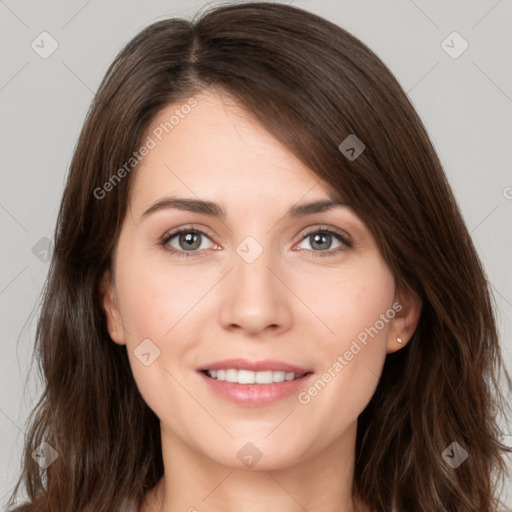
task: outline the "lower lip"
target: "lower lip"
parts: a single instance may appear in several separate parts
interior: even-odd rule
[[[270,384],[243,384],[221,381],[211,378],[202,372],[198,372],[209,387],[213,391],[222,398],[238,405],[257,407],[267,405],[298,393],[305,385],[306,381],[309,381],[313,374],[310,373],[300,378],[289,381],[278,382]]]

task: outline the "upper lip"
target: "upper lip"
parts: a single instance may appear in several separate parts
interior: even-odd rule
[[[312,370],[283,362],[269,359],[254,361],[241,358],[236,358],[234,359],[227,359],[206,364],[197,369],[198,371],[228,369],[247,370],[256,372],[265,370],[291,372],[298,374],[310,373]]]

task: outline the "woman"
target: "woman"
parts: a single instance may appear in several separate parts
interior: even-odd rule
[[[194,22],[172,19],[150,25],[129,42],[110,67],[89,112],[74,155],[58,219],[54,253],[37,333],[37,348],[46,381],[44,393],[32,416],[21,479],[30,501],[15,511],[159,511],[195,510],[450,511],[490,511],[496,508],[495,486],[504,472],[503,454],[512,450],[500,443],[496,414],[506,407],[498,384],[502,363],[487,280],[441,166],[420,119],[392,74],[364,44],[342,29],[310,13],[284,5],[253,3],[211,9]]]

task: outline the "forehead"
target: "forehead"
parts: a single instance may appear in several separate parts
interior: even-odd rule
[[[131,208],[140,214],[143,208],[158,197],[168,194],[192,196],[256,208],[267,209],[273,205],[268,200],[281,201],[286,205],[300,200],[304,196],[310,200],[331,198],[334,192],[260,124],[252,114],[228,95],[211,92],[204,92],[167,106],[156,115],[142,139],[150,142],[152,147],[136,168],[132,190]]]

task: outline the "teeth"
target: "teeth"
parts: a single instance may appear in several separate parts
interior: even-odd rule
[[[268,384],[294,380],[301,377],[305,374],[296,374],[292,372],[276,371],[269,371],[271,370],[255,372],[247,370],[227,369],[220,370],[206,370],[209,377],[222,381],[243,384]]]

